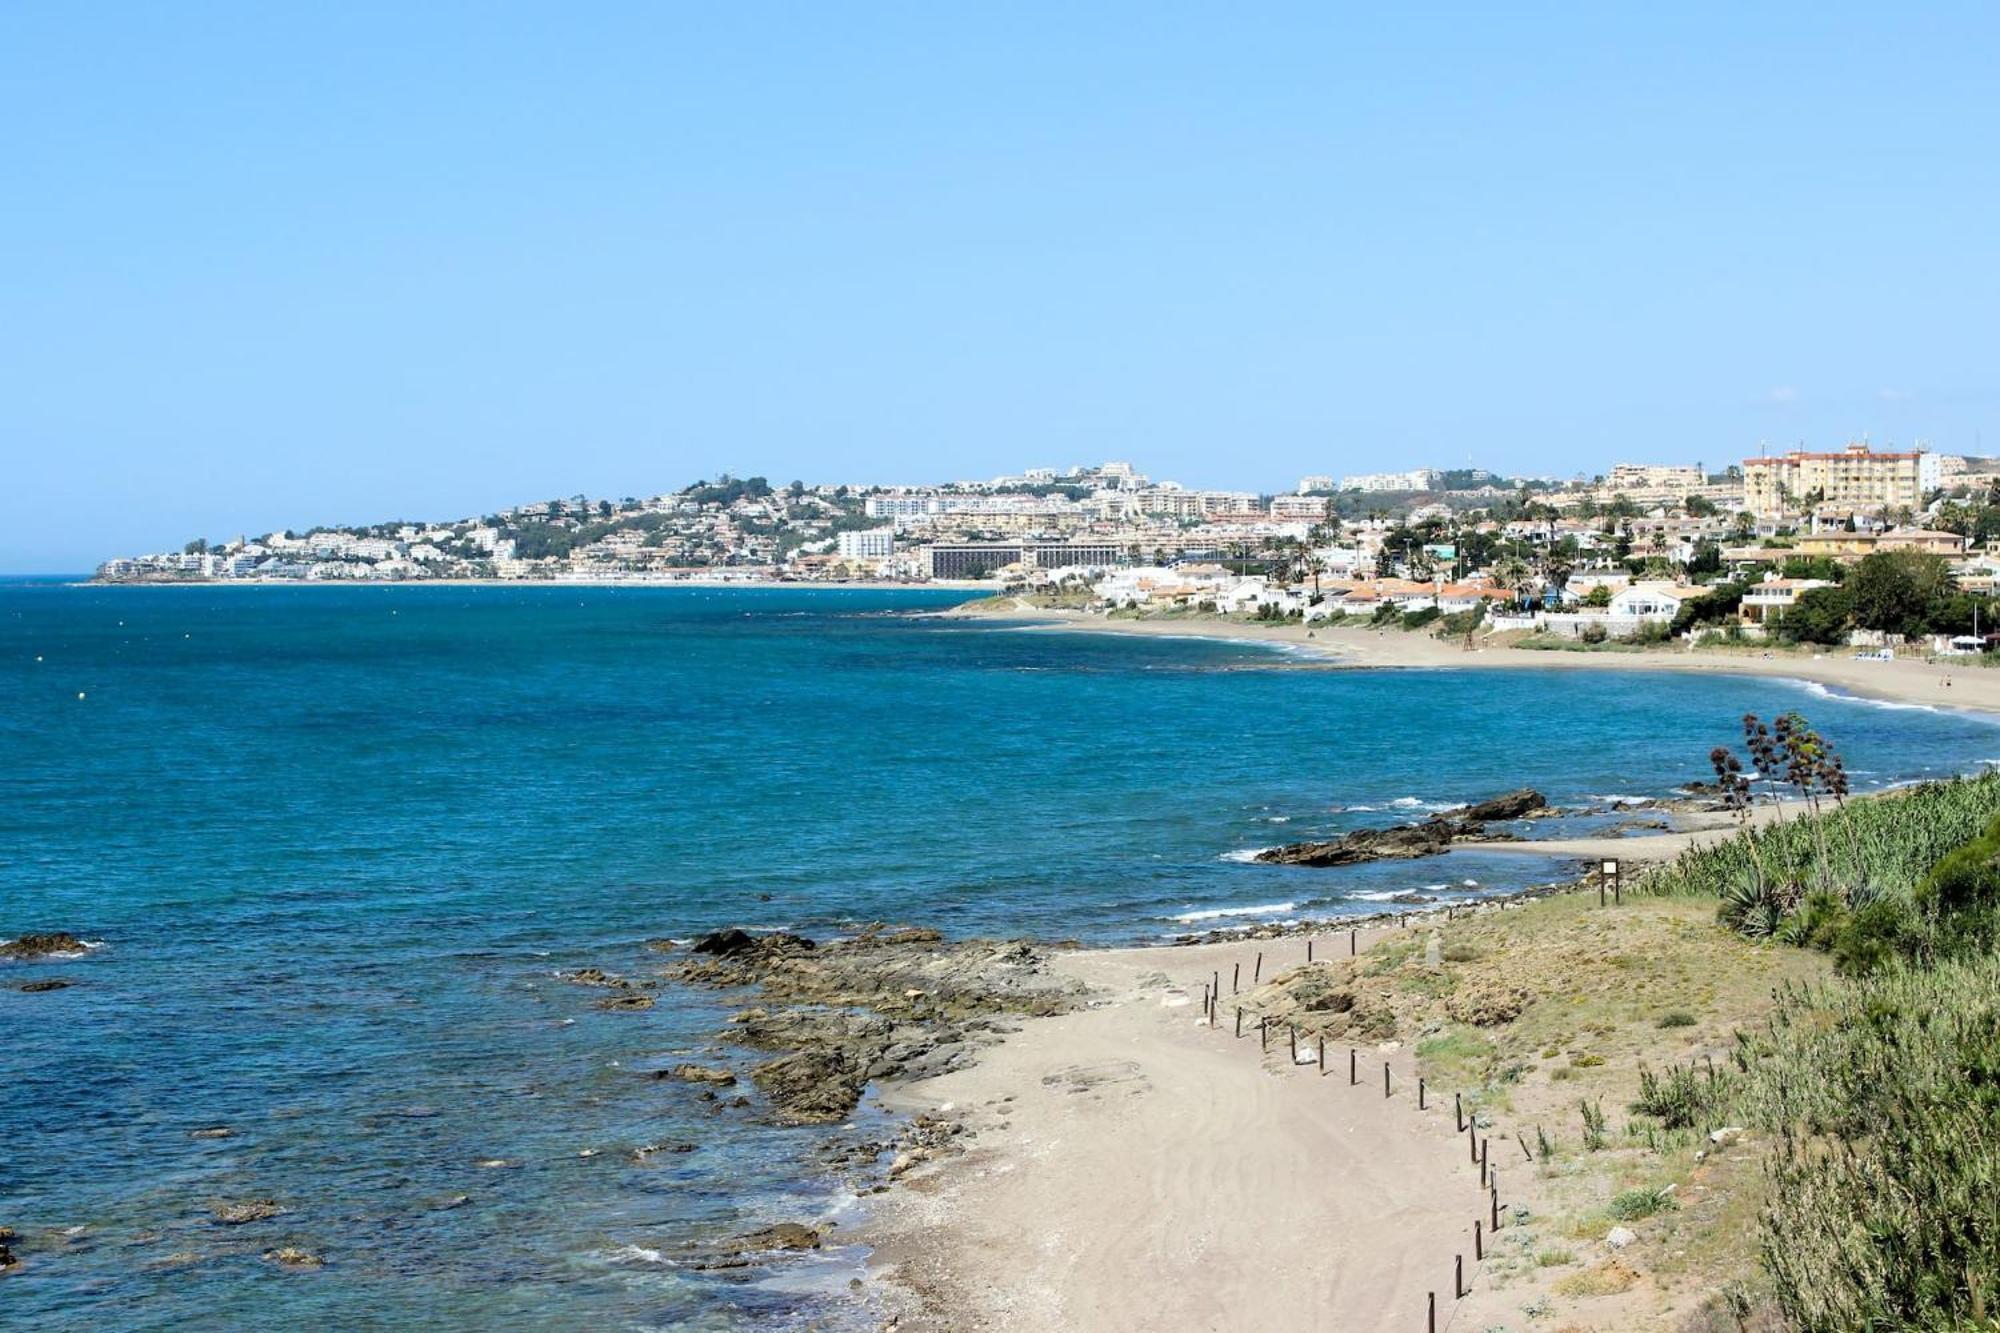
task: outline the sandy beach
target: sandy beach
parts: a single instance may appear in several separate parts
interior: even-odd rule
[[[878,1268],[916,1296],[901,1329],[1117,1330],[1422,1328],[1429,1292],[1439,1292],[1442,1328],[1456,1253],[1470,1250],[1472,1225],[1488,1204],[1453,1125],[1449,1099],[1418,1112],[1410,1052],[1399,1043],[1359,1048],[1359,1084],[1349,1085],[1347,1048],[1328,1049],[1325,1076],[1314,1063],[1293,1065],[1288,1037],[1278,1032],[1263,1050],[1253,1023],[1239,1039],[1227,1001],[1236,968],[1247,992],[1261,952],[1263,980],[1305,960],[1305,940],[1295,938],[1175,948],[1087,951],[1060,957],[1057,966],[1103,993],[1097,1007],[1032,1023],[967,1070],[898,1090],[889,1103],[898,1110],[958,1113],[979,1131],[973,1151],[904,1181],[864,1228]],[[1203,987],[1219,973],[1225,1003],[1213,1028],[1201,1022]],[[1350,948],[1344,933],[1318,939],[1320,950]],[[1360,947],[1403,931],[1361,931]],[[1381,1091],[1386,1062],[1392,1096]]]
[[[1632,652],[1527,650],[1503,646],[1467,647],[1458,642],[1439,640],[1428,633],[1343,626],[1332,628],[1195,619],[1111,619],[1091,613],[1024,606],[1016,613],[997,609],[972,613],[997,616],[1015,614],[1038,623],[1035,630],[1211,638],[1285,644],[1323,654],[1331,665],[1362,669],[1505,669],[1516,670],[1663,671],[1779,677],[1808,681],[1863,698],[2000,713],[2000,672],[1974,664],[1909,656],[1889,661],[1857,660],[1852,650],[1816,652],[1666,648]]]
[[[896,1327],[934,1330],[1423,1329],[1432,1292],[1443,1329],[1457,1312],[1482,1312],[1479,1296],[1453,1300],[1454,1264],[1463,1255],[1470,1287],[1479,1287],[1471,1231],[1491,1203],[1455,1129],[1449,1097],[1417,1111],[1413,1051],[1398,1041],[1358,1048],[1360,1086],[1349,1086],[1346,1048],[1328,1051],[1329,1073],[1293,1061],[1283,1034],[1260,1051],[1254,1027],[1238,1039],[1227,1004],[1236,967],[1246,990],[1261,949],[1263,978],[1304,961],[1304,940],[1293,938],[1169,948],[1086,951],[1061,956],[1054,965],[1098,992],[1094,1008],[1029,1022],[967,1070],[895,1090],[888,1103],[898,1111],[954,1114],[978,1131],[972,1152],[913,1173],[879,1201],[859,1237],[874,1248],[874,1268],[907,1296]],[[1925,706],[2000,711],[2000,673],[1913,660],[1857,661],[1849,654],[1764,656],[1719,652],[1580,653],[1467,648],[1411,633],[1191,621],[1129,621],[1031,608],[1032,630],[1215,637],[1294,644],[1324,655],[1330,668],[1684,671],[1791,677],[1860,696]],[[1649,861],[1735,834],[1732,821],[1649,836],[1481,844],[1484,849]],[[1205,984],[1219,973],[1225,1006],[1214,1029],[1199,1021]],[[1378,927],[1357,933],[1359,949],[1412,931]],[[1349,939],[1342,933],[1317,942],[1345,955]],[[1381,1094],[1385,1062],[1393,1095]]]

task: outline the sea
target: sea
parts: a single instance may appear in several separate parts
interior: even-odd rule
[[[0,965],[0,1214],[22,1262],[0,1281],[0,1323],[43,1329],[257,1328],[840,1329],[869,1325],[861,1248],[839,1243],[761,1268],[695,1271],[689,1248],[779,1220],[854,1222],[863,1205],[815,1166],[830,1130],[777,1128],[649,1073],[686,1059],[749,1063],[722,1040],[718,997],[663,988],[652,1010],[609,1013],[556,973],[588,966],[643,977],[661,961],[643,942],[732,926],[834,936],[876,921],[1091,943],[1162,943],[1180,932],[1373,912],[1401,894],[1454,903],[1563,877],[1571,865],[1492,851],[1323,871],[1255,865],[1257,848],[1435,813],[1523,784],[1596,814],[1552,822],[1550,831],[1599,831],[1645,814],[1605,809],[1708,777],[1708,750],[1739,739],[1742,714],[1800,711],[1837,746],[1862,789],[1971,770],[2000,759],[2000,731],[1972,714],[1870,703],[1775,679],[1523,670],[1326,670],[1318,659],[1266,643],[1054,632],[1003,621],[938,617],[960,592],[626,587],[96,587],[20,580],[0,586],[0,936],[65,929],[91,942],[83,957]],[[214,1202],[272,1200],[278,1215],[238,1227],[213,1220]],[[289,1244],[325,1259],[294,1271],[263,1257]],[[692,1153],[638,1153],[670,1140],[696,1143]],[[19,984],[51,977],[70,987],[26,994]]]

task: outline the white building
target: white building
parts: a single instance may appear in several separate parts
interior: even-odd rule
[[[1326,492],[1338,489],[1335,476],[1315,474],[1301,477],[1297,485],[1297,494],[1304,495],[1313,492]]]
[[[1324,495],[1301,495],[1274,496],[1270,503],[1269,511],[1272,517],[1278,519],[1301,519],[1310,522],[1319,522],[1327,517],[1329,500]]]
[[[1367,492],[1393,492],[1430,490],[1441,476],[1437,470],[1420,468],[1405,472],[1348,475],[1342,478],[1340,489]]]
[[[837,552],[841,560],[889,560],[893,556],[894,529],[890,527],[842,532],[838,535]]]

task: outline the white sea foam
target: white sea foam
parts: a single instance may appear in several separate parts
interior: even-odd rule
[[[1253,863],[1262,852],[1273,849],[1267,848],[1240,848],[1221,854],[1220,859],[1224,861],[1238,863]]]
[[[1194,910],[1175,915],[1172,920],[1184,924],[1240,916],[1270,916],[1295,911],[1296,903],[1288,902],[1237,907]]]
[[[1373,890],[1371,891],[1356,891],[1349,895],[1352,899],[1374,902],[1380,902],[1389,901],[1401,895],[1406,890]]]
[[[1638,805],[1649,804],[1653,803],[1653,798],[1642,795],[1618,794],[1590,794],[1588,799],[1616,805]]]
[[[1284,815],[1264,816],[1264,821],[1276,824],[1281,824],[1290,822],[1292,817]]]

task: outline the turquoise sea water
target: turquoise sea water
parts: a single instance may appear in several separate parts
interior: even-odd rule
[[[1734,739],[1740,714],[1802,708],[1870,785],[1968,769],[2000,754],[2000,735],[1983,719],[1834,698],[1787,682],[1523,671],[1325,672],[1263,645],[1037,632],[922,617],[953,593],[413,588],[127,589],[0,585],[0,935],[65,928],[102,944],[83,959],[0,965],[0,1221],[21,1231],[22,1269],[0,1281],[0,1321],[40,1327],[787,1327],[846,1318],[844,1285],[861,1258],[841,1250],[774,1271],[706,1277],[673,1266],[683,1240],[823,1213],[840,1202],[809,1168],[818,1132],[770,1129],[644,1073],[708,1050],[720,1017],[709,996],[674,997],[645,1013],[606,1013],[551,973],[580,965],[643,973],[643,940],[735,924],[829,934],[876,918],[995,933],[1129,942],[1205,925],[1370,910],[1396,891],[1473,895],[1551,878],[1562,866],[1490,852],[1325,872],[1245,864],[1252,848],[1398,818],[1531,782],[1557,802],[1662,792],[1705,773],[1708,747]],[[237,1229],[208,1221],[209,1201],[274,1198],[285,1214]],[[258,1256],[286,1243],[325,1255],[324,1270],[285,1273]],[[634,1164],[635,1146],[696,1139],[698,1151]],[[58,975],[71,989],[23,995],[18,983]]]

